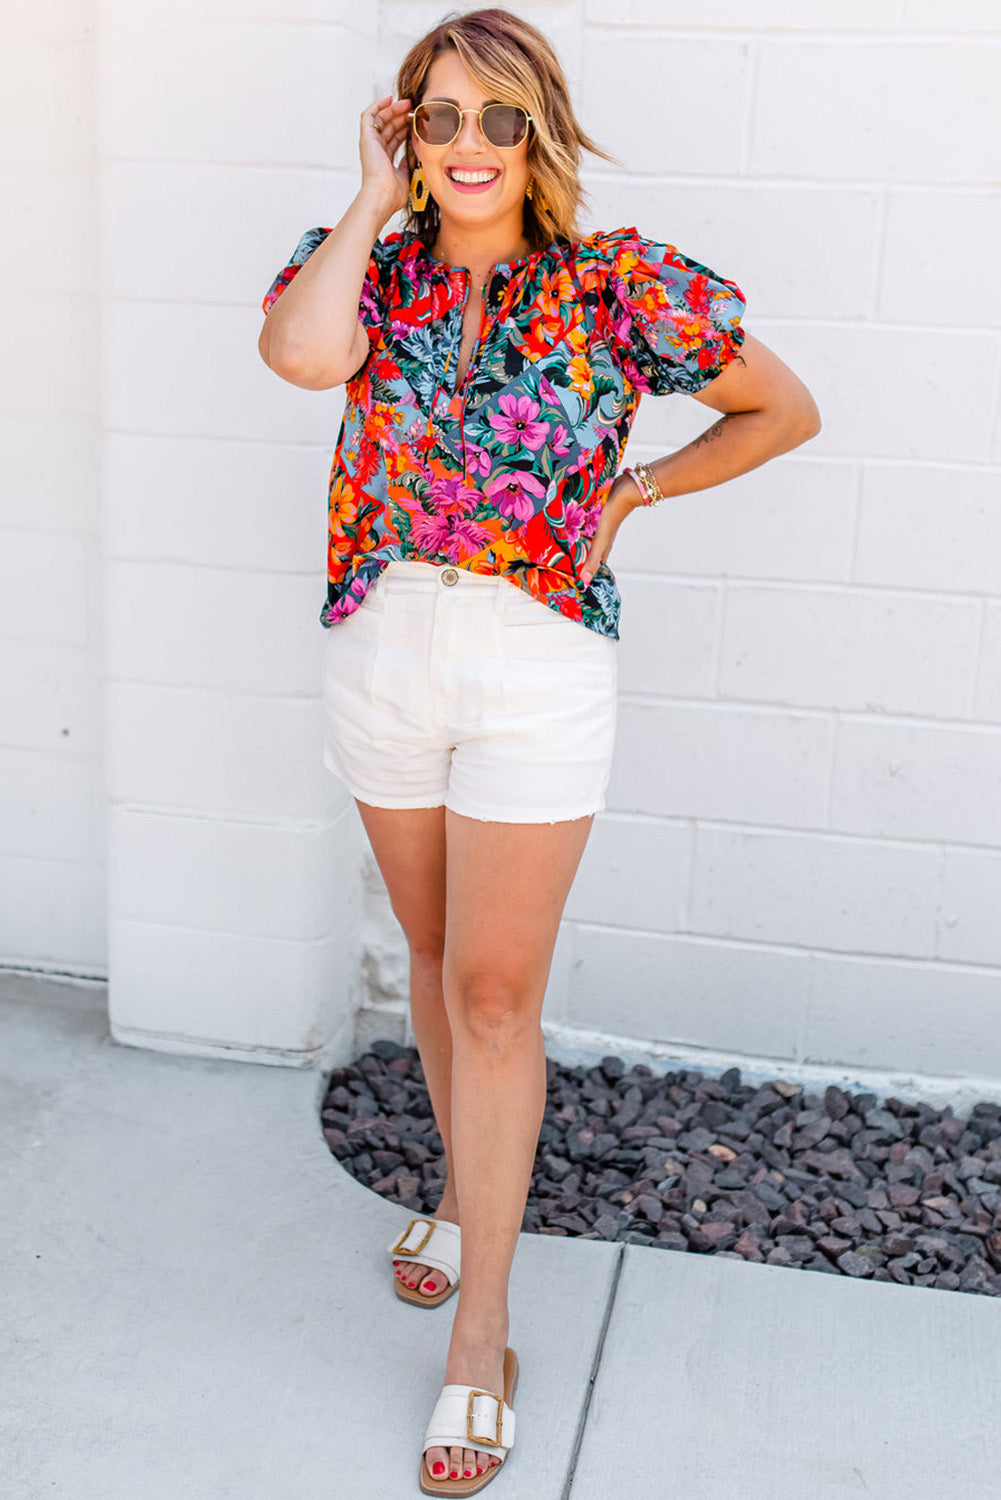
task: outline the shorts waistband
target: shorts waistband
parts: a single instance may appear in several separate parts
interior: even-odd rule
[[[504,580],[500,574],[475,573],[468,569],[453,565],[445,565],[410,559],[391,559],[383,570],[383,576],[389,579],[397,577],[425,583],[429,588],[452,587],[466,587],[495,588]]]

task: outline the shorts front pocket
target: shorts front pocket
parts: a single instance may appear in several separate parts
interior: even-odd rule
[[[359,601],[359,608],[373,613],[381,613],[385,611],[385,599],[382,584],[382,573],[370,585],[366,592]]]
[[[509,579],[501,577],[498,585],[502,591],[500,601],[499,617],[503,628],[537,627],[556,626],[561,630],[565,628],[581,628],[579,624],[548,604],[544,603]]]
[[[367,738],[371,730],[373,701],[389,698],[382,681],[385,671],[385,655],[383,647],[384,600],[370,606],[362,602],[357,610],[331,628],[325,654],[322,701],[329,733],[336,737],[342,735],[354,741]]]
[[[616,699],[618,658],[616,641],[596,634],[581,624],[554,613],[551,623],[543,616],[548,607],[529,600],[542,619],[531,617],[504,636],[508,644],[502,674],[502,692],[507,714],[543,723],[549,720],[558,739],[561,725],[569,728],[571,739],[578,733],[572,726],[601,723],[613,712]]]

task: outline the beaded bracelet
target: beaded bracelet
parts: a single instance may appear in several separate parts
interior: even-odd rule
[[[645,463],[639,463],[632,468],[627,468],[622,471],[630,477],[636,485],[642,496],[644,505],[656,505],[666,498],[661,490],[656,476],[651,466]]]

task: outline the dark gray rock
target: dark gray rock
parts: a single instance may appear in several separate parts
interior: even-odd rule
[[[874,1268],[870,1261],[854,1251],[850,1250],[837,1257],[837,1265],[845,1274],[854,1277],[868,1277],[872,1275]]]
[[[1001,1104],[982,1100],[965,1121],[933,1106],[827,1087],[821,1096],[780,1078],[752,1089],[733,1068],[716,1079],[693,1069],[658,1074],[610,1056],[594,1067],[567,1067],[546,1059],[548,1102],[522,1228],[527,1232],[613,1240],[982,1295],[1001,1296]],[[332,1152],[359,1181],[417,1213],[433,1214],[444,1187],[444,1157],[416,1050],[381,1040],[354,1064],[330,1074],[319,1122]],[[718,1142],[736,1155],[725,1162],[710,1148]]]

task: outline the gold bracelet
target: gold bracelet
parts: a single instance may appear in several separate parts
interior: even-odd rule
[[[622,471],[632,479],[641,494],[643,505],[647,506],[656,504],[666,498],[663,494],[651,466],[641,463],[632,468],[626,468]]]
[[[635,466],[639,480],[645,481],[646,504],[655,505],[663,501],[666,497],[661,490],[660,485],[652,466],[646,463],[640,463]]]

